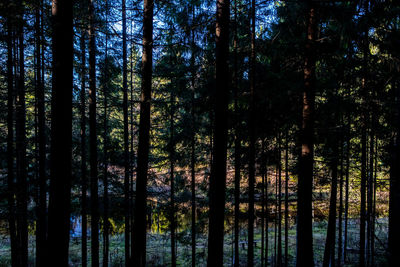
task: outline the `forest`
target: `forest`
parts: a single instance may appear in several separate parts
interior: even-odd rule
[[[0,267],[137,266],[235,266],[311,267],[358,266],[398,266],[396,252],[400,237],[400,3],[395,0],[36,0],[0,0]]]

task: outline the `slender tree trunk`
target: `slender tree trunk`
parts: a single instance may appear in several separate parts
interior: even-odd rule
[[[153,0],[144,0],[143,34],[142,78],[142,83],[140,109],[139,136],[137,167],[136,196],[135,205],[135,216],[133,232],[133,240],[132,244],[133,248],[133,265],[142,267],[146,265],[146,217],[147,183],[148,161],[149,151],[150,129],[150,109],[152,78],[152,58],[153,36],[153,11],[154,5]]]
[[[16,228],[15,193],[14,170],[14,122],[13,124],[14,116],[14,92],[13,51],[13,31],[11,14],[7,18],[7,40],[6,38],[7,46],[7,95],[8,93],[7,103],[7,166],[8,208],[8,218],[11,248],[11,261],[12,267],[16,267],[18,262],[17,255],[17,244],[18,246]]]
[[[282,187],[282,172],[281,157],[282,159],[281,152],[281,135],[279,132],[278,151],[278,248],[277,265],[280,267],[282,266],[282,214],[281,205],[282,201],[281,196],[282,198],[282,191],[281,193]]]
[[[192,34],[191,47],[192,52],[191,57],[191,85],[192,89],[191,100],[191,132],[192,130],[191,137],[191,233],[192,263],[192,267],[196,267],[196,191],[195,193],[196,187],[196,143],[195,139],[196,135],[196,128],[195,105],[195,78],[196,74],[195,61],[195,31],[193,27],[191,34]],[[194,24],[195,16],[195,6],[192,6],[192,24]]]
[[[129,148],[128,113],[128,99],[127,76],[127,41],[126,18],[126,0],[122,0],[122,39],[123,43],[122,47],[123,51],[123,64],[122,68],[123,72],[123,110],[124,144],[124,165],[125,169],[124,176],[124,195],[125,217],[125,258],[126,266],[129,262],[130,258],[130,243],[129,245],[130,237],[130,210],[129,206],[130,200],[129,182],[130,174]]]
[[[254,264],[254,222],[255,218],[254,201],[255,171],[255,104],[255,0],[252,0],[251,13],[251,44],[250,67],[250,100],[249,123],[249,136],[250,140],[249,149],[249,191],[248,232],[248,251],[247,266],[252,267]]]
[[[264,250],[265,244],[264,240],[265,232],[264,234],[265,214],[265,160],[264,162],[265,154],[265,145],[264,138],[262,138],[261,147],[261,168],[260,166],[261,172],[261,210],[262,208],[261,217],[261,266],[263,267],[265,258],[264,257]]]
[[[301,153],[299,161],[298,194],[297,227],[297,254],[296,267],[307,266],[311,267],[314,266],[313,253],[312,218],[312,197],[313,171],[314,131],[314,113],[315,91],[315,39],[317,23],[316,12],[313,1],[307,1],[308,8],[307,21],[307,30],[305,52],[304,78],[303,104],[301,134],[300,138],[301,144]]]
[[[351,149],[350,144],[350,116],[348,113],[347,117],[346,134],[346,160],[345,181],[345,194],[344,221],[344,233],[343,248],[344,246],[343,259],[343,260],[345,264],[347,260],[347,248],[348,234],[348,230],[349,198],[349,183],[350,161],[350,153]]]
[[[174,123],[174,117],[175,109],[174,104],[175,98],[172,90],[171,92],[170,101],[170,159],[170,179],[171,193],[170,198],[171,196],[170,219],[170,223],[171,245],[171,266],[174,267],[176,266],[176,256],[175,245],[176,241],[175,236],[175,198],[175,193],[174,162],[175,158]]]
[[[82,227],[82,267],[87,267],[87,172],[86,167],[87,169],[86,140],[86,31],[84,28],[81,33],[80,41],[81,59],[81,81],[80,104],[81,119],[80,121],[81,133],[80,131],[81,145],[81,186],[82,190],[81,195],[81,205]]]
[[[340,167],[340,171],[339,192],[339,200],[338,221],[338,262],[337,260],[338,266],[341,266],[343,261],[343,225],[342,221],[343,213],[343,188],[344,164],[344,144],[342,136],[341,138],[341,144],[340,146],[341,150]],[[343,126],[343,122],[341,125]]]
[[[51,143],[51,175],[49,207],[48,226],[48,245],[46,261],[46,266],[59,266],[66,267],[69,265],[68,258],[69,238],[70,230],[70,211],[71,189],[72,133],[72,105],[73,75],[73,47],[72,2],[64,0],[53,0],[52,14],[53,18],[53,75],[52,108]]]
[[[46,180],[46,147],[45,124],[45,103],[44,86],[42,83],[42,73],[41,75],[42,67],[41,65],[42,61],[42,41],[41,22],[42,2],[40,2],[38,7],[36,7],[35,16],[35,35],[36,39],[35,48],[36,60],[35,64],[36,70],[36,82],[35,86],[38,114],[37,113],[38,121],[38,132],[39,154],[38,156],[39,166],[38,189],[39,193],[37,212],[36,245],[36,266],[42,266],[44,263],[47,227],[46,214],[47,207]]]
[[[324,252],[323,265],[325,267],[330,267],[328,266],[335,267],[335,244],[336,222],[336,214],[337,192],[337,174],[338,162],[337,155],[338,157],[337,144],[333,142],[333,152],[331,166],[332,177],[331,192],[329,210],[328,226]]]
[[[207,266],[219,267],[223,265],[224,220],[226,180],[227,139],[227,124],[226,120],[228,108],[229,81],[230,77],[227,65],[229,52],[229,30],[230,8],[230,0],[217,0],[216,37],[216,89],[214,102],[215,106],[214,135],[214,141],[209,194],[210,198],[208,250],[208,255]]]
[[[269,233],[268,231],[269,227],[268,222],[269,224],[269,212],[268,203],[269,205],[268,196],[268,172],[268,162],[266,158],[265,163],[265,206],[266,210],[265,214],[266,218],[265,223],[265,266],[269,265],[268,264],[268,260],[269,252],[268,253],[269,245]]]
[[[24,5],[19,2],[19,19],[17,22],[18,48],[19,57],[18,60],[19,69],[17,82],[16,113],[16,182],[17,192],[16,190],[17,212],[17,223],[18,253],[18,259],[21,266],[27,266],[28,262],[28,235],[27,212],[28,195],[27,182],[27,178],[26,143],[26,117],[25,94],[25,72],[24,37]]]
[[[285,144],[285,215],[284,213],[285,219],[285,248],[285,267],[289,266],[288,265],[289,247],[289,238],[288,234],[289,228],[289,198],[288,200],[289,194],[288,190],[289,184],[289,168],[288,164],[289,156],[288,158],[289,152],[289,139],[288,129],[286,133]]]
[[[108,175],[108,151],[109,147],[108,128],[108,94],[110,83],[108,73],[108,38],[109,38],[107,29],[106,28],[105,45],[105,54],[104,67],[105,83],[103,86],[103,93],[104,97],[103,101],[104,109],[104,115],[103,128],[104,126],[103,138],[104,142],[103,147],[104,160],[103,179],[104,192],[103,193],[104,202],[103,227],[103,267],[108,267],[109,263],[109,210]],[[108,11],[109,9],[108,0],[106,0],[106,20],[105,22],[108,26]]]
[[[400,227],[399,229],[400,221],[400,167],[398,163],[400,159],[400,89],[398,81],[392,83],[395,93],[395,102],[397,107],[394,125],[395,137],[393,142],[392,155],[390,183],[390,190],[389,213],[389,266],[397,266],[398,260],[397,254],[398,252],[397,246],[400,242]]]
[[[374,134],[374,121],[375,121],[373,112],[371,114],[371,119],[370,140],[369,151],[370,149],[369,156],[369,165],[368,184],[367,193],[368,191],[367,200],[367,220],[368,222],[367,227],[367,248],[368,246],[367,253],[367,265],[370,266],[372,265],[372,243],[374,239],[373,223],[374,221],[373,215],[374,181],[374,162],[375,152],[374,150],[375,146],[374,141],[375,137]],[[374,110],[373,106],[371,110]]]
[[[240,190],[241,168],[241,147],[239,133],[239,118],[238,95],[239,91],[238,70],[238,47],[237,24],[237,5],[238,0],[235,0],[234,5],[234,38],[234,77],[233,81],[234,97],[235,123],[236,127],[235,128],[234,154],[235,182],[234,197],[235,201],[234,214],[234,249],[235,253],[234,258],[234,266],[237,267],[240,265],[239,247],[240,231],[239,225],[240,203]]]
[[[98,172],[97,137],[96,114],[97,110],[96,87],[96,40],[94,20],[94,0],[89,0],[89,74],[89,148],[90,180],[90,194],[91,216],[91,255],[92,267],[99,267],[99,212],[98,189]]]

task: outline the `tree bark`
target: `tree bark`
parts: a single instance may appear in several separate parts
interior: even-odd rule
[[[35,55],[36,59],[35,62],[36,82],[35,87],[38,115],[37,113],[38,121],[38,134],[39,152],[38,159],[39,163],[38,184],[39,200],[38,198],[37,217],[36,240],[36,266],[41,266],[44,264],[45,250],[47,236],[47,222],[46,218],[47,204],[47,199],[46,186],[47,182],[46,173],[46,145],[45,122],[45,102],[44,85],[42,82],[42,66],[41,66],[43,54],[42,42],[43,38],[43,34],[41,30],[41,14],[43,11],[41,0],[35,10]]]
[[[248,228],[248,243],[247,266],[252,267],[254,264],[254,222],[255,218],[254,201],[255,171],[255,0],[252,0],[251,5],[251,43],[250,66],[250,106],[248,122],[249,122],[249,136],[250,140],[249,147],[249,164],[248,168],[249,174],[249,195]]]
[[[28,263],[28,235],[27,212],[28,195],[27,182],[27,172],[26,149],[26,115],[25,92],[25,72],[24,37],[24,6],[21,0],[18,5],[19,17],[17,22],[18,50],[19,57],[18,62],[19,70],[18,68],[16,106],[16,182],[17,222],[18,256],[18,260],[21,266],[26,266]]]
[[[240,127],[239,118],[238,95],[239,94],[238,67],[238,51],[237,16],[237,5],[238,0],[235,0],[234,5],[234,22],[235,20],[234,28],[234,67],[234,77],[233,81],[234,97],[235,123],[234,159],[235,177],[234,202],[235,200],[234,215],[234,266],[239,267],[240,263],[239,245],[240,233],[239,223],[240,205],[240,190],[241,168],[241,147],[239,133],[239,125]]]
[[[51,176],[48,225],[48,247],[46,261],[46,266],[57,266],[68,267],[68,256],[70,225],[70,209],[71,189],[72,133],[72,105],[73,75],[73,47],[72,2],[65,0],[53,0],[52,17],[53,15],[53,80],[52,103],[51,147]]]
[[[316,10],[313,1],[308,0],[307,3],[307,28],[305,52],[303,102],[301,133],[300,139],[301,145],[301,153],[299,161],[298,194],[297,227],[297,257],[296,266],[314,266],[313,251],[312,220],[312,197],[313,173],[314,129],[314,113],[315,91],[315,39],[317,23],[316,14]]]
[[[176,229],[175,214],[175,186],[174,169],[175,165],[174,164],[175,157],[174,124],[174,117],[175,109],[174,104],[175,98],[172,90],[171,92],[170,101],[170,150],[169,154],[170,158],[170,179],[171,193],[170,198],[171,196],[170,203],[171,204],[170,211],[170,223],[171,245],[171,266],[174,267],[176,266],[176,253],[175,249],[176,243],[175,233]]]
[[[108,151],[109,147],[108,126],[108,94],[110,83],[108,73],[108,40],[109,36],[106,28],[105,45],[105,52],[104,69],[105,83],[103,86],[103,97],[104,95],[103,104],[104,105],[103,138],[104,142],[103,147],[104,163],[103,176],[103,184],[104,188],[103,197],[104,201],[103,228],[103,267],[108,267],[109,263],[109,203],[108,172]],[[106,8],[105,6],[106,14],[106,20],[105,22],[108,26],[109,6],[108,0],[106,0]]]
[[[123,74],[123,111],[124,151],[124,198],[125,220],[125,261],[127,265],[130,260],[130,243],[129,245],[130,237],[130,193],[129,188],[130,168],[129,153],[129,149],[128,112],[128,99],[127,76],[127,41],[126,18],[126,0],[122,0],[122,39],[123,43],[122,47],[123,51],[122,56],[123,64],[122,68]]]
[[[132,256],[133,258],[133,265],[142,267],[146,265],[146,236],[147,184],[148,161],[149,151],[150,129],[150,109],[152,78],[152,58],[153,36],[153,11],[154,5],[153,0],[144,0],[143,34],[142,76],[142,82],[140,108],[139,137],[137,167],[136,196],[135,206],[133,240],[132,244],[134,253]]]
[[[398,79],[392,83],[395,93],[396,113],[394,125],[395,137],[393,143],[392,153],[392,157],[390,177],[390,190],[389,213],[389,257],[389,266],[397,266],[398,260],[397,254],[398,252],[397,246],[400,242],[400,227],[399,229],[400,221],[400,167],[398,163],[400,159],[400,89]]]
[[[289,139],[288,141],[289,136],[288,129],[286,133],[285,144],[285,212],[284,216],[285,224],[285,254],[285,258],[284,262],[286,267],[288,266],[289,246],[289,238],[288,234],[289,228],[289,194],[288,190],[289,184],[289,162],[288,164],[289,158]]]
[[[337,144],[333,142],[333,152],[331,166],[332,177],[331,191],[329,211],[328,225],[327,234],[324,253],[323,264],[324,267],[335,266],[335,244],[336,222],[336,214],[337,192],[337,174],[338,162],[337,155],[338,157]]]
[[[215,116],[214,125],[214,141],[211,171],[209,197],[210,195],[209,225],[208,252],[207,267],[215,266],[216,267],[223,266],[223,251],[224,229],[225,196],[226,184],[226,170],[227,148],[227,124],[226,120],[228,107],[229,79],[230,79],[228,67],[229,43],[230,0],[217,0],[216,37],[216,87],[214,103]]]
[[[8,218],[11,248],[11,261],[12,267],[16,267],[18,262],[17,255],[18,246],[16,228],[15,197],[14,166],[14,122],[13,124],[14,116],[14,76],[13,67],[14,63],[13,58],[13,39],[14,39],[12,18],[10,14],[7,17],[7,35],[6,39],[7,47],[7,167],[8,209]],[[8,4],[10,4],[9,0]]]
[[[91,216],[91,253],[92,267],[99,267],[99,212],[98,189],[98,174],[97,135],[96,114],[97,110],[96,87],[96,40],[94,20],[94,0],[89,0],[89,74],[89,148],[90,180],[90,194]]]
[[[82,252],[82,267],[87,267],[87,172],[86,167],[87,169],[86,134],[86,40],[86,29],[82,29],[80,40],[81,60],[81,81],[80,104],[80,110],[81,114],[80,125],[81,130],[80,134],[81,144],[81,186],[82,190],[81,195],[81,206],[82,228],[82,243],[81,248]]]

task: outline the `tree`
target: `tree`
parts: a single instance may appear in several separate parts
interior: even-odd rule
[[[122,55],[123,59],[123,109],[124,131],[124,165],[125,169],[124,176],[124,195],[125,217],[125,261],[127,265],[130,257],[130,246],[129,242],[130,238],[130,227],[129,204],[129,177],[130,173],[129,150],[128,112],[128,99],[127,76],[127,43],[126,20],[126,0],[122,0],[122,35],[123,46],[122,44],[123,51]]]
[[[82,252],[82,267],[87,267],[87,168],[86,136],[86,29],[83,28],[81,32],[80,42],[81,56],[81,80],[80,103],[80,134],[81,156],[81,209],[82,225],[81,229],[82,233],[82,244],[81,248]]]
[[[43,13],[43,4],[40,0],[35,9],[35,57],[36,73],[35,90],[37,106],[38,128],[38,144],[39,148],[38,159],[39,163],[37,192],[38,191],[37,215],[36,244],[36,265],[40,266],[44,264],[46,242],[47,236],[47,220],[46,216],[47,204],[47,193],[46,186],[47,182],[46,173],[46,149],[45,116],[45,98],[42,68],[43,47],[42,49],[43,36],[41,24],[42,24],[41,13]]]
[[[53,75],[52,108],[51,143],[51,171],[49,209],[48,226],[48,247],[46,261],[46,266],[69,266],[68,257],[70,222],[71,176],[72,144],[72,102],[73,44],[72,7],[72,2],[64,0],[53,0],[52,14],[53,18],[52,23],[53,31]]]
[[[216,89],[214,103],[214,126],[213,149],[209,194],[209,208],[209,224],[208,247],[208,253],[207,266],[223,266],[223,261],[224,219],[225,207],[226,173],[227,141],[227,125],[226,121],[229,86],[229,71],[227,67],[229,48],[229,32],[230,4],[230,0],[217,0],[216,41]]]
[[[247,266],[254,266],[254,216],[255,218],[254,209],[254,197],[255,175],[255,133],[255,66],[255,61],[256,57],[255,46],[255,4],[255,0],[252,0],[251,15],[251,44],[250,67],[250,91],[249,132],[250,143],[249,146],[249,205],[248,217],[249,215],[248,224],[248,255]]]
[[[98,186],[97,141],[96,108],[96,41],[95,37],[96,37],[94,21],[94,0],[89,0],[89,74],[89,153],[90,175],[90,199],[91,221],[91,258],[93,267],[99,267],[99,219]]]
[[[307,26],[304,65],[304,83],[302,99],[302,121],[300,138],[301,146],[301,152],[299,160],[298,195],[297,226],[297,257],[296,266],[314,266],[313,253],[312,218],[312,198],[313,176],[314,127],[315,77],[315,41],[317,22],[316,15],[316,8],[313,1],[307,1],[307,18],[306,22]]]
[[[150,133],[150,109],[152,78],[152,59],[153,37],[153,14],[154,4],[153,0],[144,0],[143,33],[142,77],[140,107],[139,140],[137,157],[137,169],[136,192],[134,220],[133,242],[132,243],[134,253],[132,256],[134,266],[146,266],[146,225],[147,187],[147,179]]]

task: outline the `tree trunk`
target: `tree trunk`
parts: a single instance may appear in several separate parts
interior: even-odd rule
[[[214,102],[215,106],[214,135],[214,141],[209,194],[210,198],[209,207],[210,205],[208,248],[208,253],[207,266],[212,266],[219,267],[223,265],[224,220],[226,179],[227,140],[227,124],[226,120],[227,116],[228,106],[229,81],[230,77],[227,65],[229,52],[229,38],[230,0],[217,0],[216,37],[216,89]]]
[[[81,248],[82,252],[82,267],[87,267],[87,169],[86,171],[87,166],[86,161],[87,161],[86,148],[86,45],[85,41],[86,37],[86,31],[84,28],[81,33],[80,43],[81,57],[81,81],[80,104],[81,119],[80,121],[81,133],[80,131],[81,147],[81,186],[82,190],[81,195],[81,205],[82,227],[82,244]]]
[[[19,19],[17,22],[18,48],[19,57],[18,60],[19,69],[17,82],[16,113],[16,185],[17,189],[16,193],[17,211],[17,227],[18,249],[18,259],[21,266],[27,266],[28,262],[28,235],[27,212],[28,195],[27,184],[26,140],[26,117],[25,94],[25,79],[24,34],[23,30],[24,28],[24,5],[19,2]]]
[[[170,219],[170,223],[171,245],[171,266],[174,267],[176,266],[176,257],[175,244],[176,246],[175,233],[176,229],[175,224],[176,224],[175,219],[175,189],[174,166],[175,155],[174,126],[174,117],[175,109],[174,104],[175,98],[172,90],[171,92],[170,101],[170,145],[170,150],[169,154],[170,158],[170,179],[171,193],[170,198],[171,196]]]
[[[341,266],[343,261],[343,226],[342,222],[343,208],[343,186],[344,166],[344,144],[343,139],[341,136],[340,148],[341,148],[340,169],[339,193],[339,200],[338,221],[338,265]],[[343,123],[341,123],[341,127],[343,127]],[[343,120],[340,121],[343,122]]]
[[[336,143],[333,143],[333,152],[331,166],[332,176],[331,193],[330,200],[329,213],[327,235],[325,245],[323,264],[324,267],[330,267],[328,266],[335,267],[335,244],[336,222],[336,214],[337,192],[337,175],[338,161],[337,156],[338,153]]]
[[[108,38],[109,38],[107,29],[106,28],[105,45],[105,54],[104,67],[105,83],[103,86],[103,93],[104,97],[103,101],[104,109],[104,115],[103,128],[104,126],[103,138],[104,142],[103,147],[104,160],[103,179],[104,192],[103,193],[104,202],[103,227],[103,267],[108,267],[109,263],[109,210],[108,181],[108,151],[109,147],[108,128],[108,94],[110,83],[108,73]],[[108,20],[109,12],[108,14],[109,7],[108,0],[106,0],[106,8],[105,6],[106,14],[106,20],[105,22],[108,26]]]
[[[195,79],[196,75],[195,60],[195,31],[193,27],[192,31],[191,50],[192,48],[191,61],[191,85],[192,89],[191,100],[191,132],[191,180],[191,229],[192,267],[196,267],[196,190],[196,143],[195,139],[196,135],[196,131],[195,102]],[[195,16],[195,6],[192,6],[192,24],[194,24]]]
[[[298,194],[297,227],[297,257],[296,266],[314,266],[313,253],[312,218],[312,197],[313,175],[313,171],[314,131],[314,113],[315,91],[315,39],[317,23],[316,12],[313,1],[307,1],[308,8],[307,21],[307,30],[305,52],[304,77],[303,106],[301,132],[300,140],[301,144],[301,153],[299,161]]]
[[[350,161],[350,153],[351,149],[350,144],[350,126],[351,128],[350,120],[350,116],[351,115],[347,114],[346,135],[346,160],[345,181],[345,201],[344,206],[345,204],[344,211],[344,233],[343,248],[344,246],[343,259],[344,263],[346,263],[347,259],[347,251],[348,231],[348,225],[349,203],[349,187],[350,187],[349,183]]]
[[[255,0],[252,0],[251,13],[251,44],[250,67],[250,98],[249,123],[249,136],[250,140],[249,149],[249,192],[248,230],[248,243],[247,266],[252,267],[254,264],[254,222],[255,218],[254,201],[255,171]]]
[[[13,64],[14,66],[13,57],[13,38],[14,40],[11,14],[7,18],[7,35],[6,39],[7,45],[7,93],[8,95],[7,102],[7,168],[8,210],[8,218],[11,248],[11,261],[12,267],[16,267],[18,262],[17,253],[18,246],[16,228],[15,193],[14,170],[14,127],[13,123],[14,115],[14,81]]]
[[[281,135],[282,134],[278,133],[279,137],[278,138],[278,186],[278,247],[277,266],[281,267],[282,265],[282,215],[281,204],[282,200],[281,198],[282,194],[281,189],[282,191],[282,170],[281,157],[282,159],[281,152]]]
[[[153,0],[144,0],[143,34],[142,78],[142,83],[140,109],[139,136],[139,140],[137,157],[137,178],[136,185],[135,216],[133,232],[133,240],[132,244],[134,254],[132,255],[134,264],[141,267],[146,265],[146,217],[147,183],[148,161],[149,151],[150,129],[150,109],[152,78],[152,58],[153,36],[153,11],[154,5]]]
[[[285,258],[284,263],[285,261],[285,267],[289,266],[288,265],[289,243],[288,245],[289,239],[288,233],[289,229],[289,198],[288,200],[289,195],[288,191],[289,183],[289,175],[288,164],[289,156],[288,158],[289,152],[289,142],[288,137],[289,139],[288,129],[286,133],[285,144],[285,212],[284,216],[285,224]]]
[[[42,66],[41,66],[43,54],[42,42],[43,36],[41,29],[41,13],[43,12],[42,5],[43,4],[40,0],[39,6],[36,7],[35,16],[35,33],[36,41],[35,45],[36,69],[36,82],[35,86],[38,114],[37,113],[38,121],[38,132],[39,154],[38,156],[39,166],[38,189],[39,193],[37,212],[36,245],[36,266],[42,266],[44,263],[45,251],[47,228],[46,212],[47,210],[47,201],[46,186],[47,182],[46,175],[46,146],[45,123],[45,102],[44,85],[42,82]]]
[[[123,111],[124,151],[124,197],[125,219],[125,258],[126,266],[129,262],[130,258],[130,243],[129,245],[130,237],[130,195],[129,184],[130,172],[129,149],[128,112],[128,99],[127,76],[127,41],[126,18],[126,0],[122,0],[122,39],[123,43],[122,47],[123,51],[122,56],[123,64],[122,68],[123,74]]]
[[[96,46],[94,18],[94,0],[89,0],[89,74],[89,148],[90,178],[90,194],[91,216],[91,253],[92,267],[99,267],[99,212],[98,189],[98,177],[97,140],[96,111],[97,107],[96,92]]]
[[[237,5],[238,0],[235,0],[234,5],[234,38],[234,77],[233,81],[234,99],[235,123],[234,158],[235,178],[234,182],[235,186],[234,193],[234,199],[235,203],[234,212],[234,264],[235,267],[239,267],[240,263],[239,248],[240,230],[239,225],[240,203],[240,190],[241,168],[241,147],[239,133],[240,122],[239,121],[238,92],[239,91],[238,72],[238,51],[237,16]]]
[[[393,144],[391,168],[390,177],[390,190],[389,213],[389,266],[397,266],[398,261],[397,256],[398,251],[397,246],[400,242],[400,227],[399,229],[400,221],[400,167],[398,163],[400,159],[400,89],[398,81],[392,83],[395,92],[396,114],[394,125],[395,136]]]
[[[53,0],[52,14],[53,18],[53,79],[52,102],[51,150],[51,177],[49,207],[48,228],[48,250],[46,260],[46,266],[59,266],[66,267],[69,265],[68,260],[69,236],[70,232],[70,209],[71,189],[72,133],[72,106],[73,76],[73,33],[72,2],[64,0]]]

